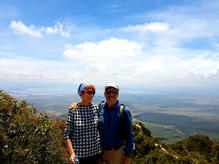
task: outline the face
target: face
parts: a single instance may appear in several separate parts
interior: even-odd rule
[[[107,103],[110,107],[116,104],[118,96],[119,96],[119,93],[117,89],[109,87],[109,88],[106,89],[108,90],[105,90],[104,94],[106,98]]]
[[[89,90],[84,89],[86,90],[82,91],[81,97],[83,101],[89,103],[90,104],[91,103],[93,98],[95,94],[95,91],[92,89],[87,89]]]

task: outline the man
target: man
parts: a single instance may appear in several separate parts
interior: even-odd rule
[[[109,164],[129,164],[130,162],[130,156],[133,151],[133,143],[132,122],[132,118],[130,113],[127,107],[125,105],[121,113],[121,105],[118,99],[119,93],[119,88],[117,85],[113,84],[109,84],[105,86],[105,90],[104,94],[106,99],[106,103],[105,103],[100,111],[100,116],[99,121],[100,131],[103,149],[104,149],[103,156],[103,160]]]

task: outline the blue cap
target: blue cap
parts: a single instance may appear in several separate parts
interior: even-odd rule
[[[80,96],[82,92],[88,85],[89,84],[81,83],[78,88],[78,93]]]

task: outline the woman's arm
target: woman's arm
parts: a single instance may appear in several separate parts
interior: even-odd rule
[[[73,115],[74,115],[72,110],[69,110],[69,112],[65,128],[64,136],[65,136],[67,148],[69,152],[70,156],[70,160],[72,164],[75,164],[74,160],[75,158],[75,152],[74,152],[72,143],[70,139],[72,135],[74,127],[73,124],[74,120],[73,122]]]
[[[67,139],[66,140],[67,148],[69,152],[70,156],[70,161],[74,164],[75,154],[75,152],[74,152],[71,140],[69,138]]]

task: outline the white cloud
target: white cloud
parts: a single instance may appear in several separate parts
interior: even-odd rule
[[[204,1],[200,3],[194,3],[193,5],[187,6],[183,6],[171,7],[167,10],[165,10],[161,12],[153,12],[147,15],[149,18],[147,19],[152,19],[158,21],[162,21],[171,24],[171,28],[168,32],[170,33],[172,38],[186,39],[204,37],[218,37],[219,35],[219,29],[217,28],[219,24],[218,18],[219,12],[219,5],[218,1],[214,1],[210,2],[206,1]]]
[[[196,51],[186,50],[175,47],[162,47],[164,43],[161,44],[160,47],[147,47],[147,49],[143,48],[139,43],[113,38],[114,39],[104,40],[97,43],[90,42],[86,42],[82,44],[72,46],[68,45],[62,55],[69,58],[76,63],[79,61],[84,68],[84,77],[91,79],[95,78],[97,82],[109,79],[115,79],[112,81],[119,81],[120,83],[131,84],[162,84],[167,83],[168,85],[173,84],[191,83],[192,84],[206,82],[213,82],[216,78],[216,73],[219,68],[219,61],[209,58],[206,61],[206,56],[215,56],[215,52]]]
[[[114,38],[112,38],[108,40],[104,40],[97,43],[89,42],[84,42],[86,43],[70,46],[72,45],[68,45],[66,49],[63,53],[63,56],[70,58],[80,59],[80,60],[84,61],[93,62],[94,61],[99,63],[100,62],[113,62],[111,61],[117,62],[116,60],[122,59],[125,58],[136,57],[140,55],[141,55],[141,45],[135,42],[126,40],[122,40]]]
[[[85,80],[92,82],[97,85],[101,85],[110,81],[113,81],[123,85],[158,85],[197,84],[213,82],[219,80],[219,61],[212,59],[207,59],[206,61],[205,55],[201,56],[194,56],[202,52],[190,52],[190,55],[194,58],[184,58],[184,56],[174,56],[175,52],[179,54],[188,52],[179,49],[174,51],[170,50],[162,54],[160,51],[151,51],[150,54],[140,49],[138,55],[123,54],[120,50],[119,56],[113,57],[108,56],[105,58],[101,56],[105,54],[97,54],[93,53],[89,54],[82,54],[81,52],[89,52],[86,50],[81,50],[80,48],[75,50],[71,57],[71,60],[63,62],[64,61],[42,61],[26,59],[0,59],[0,81],[14,81],[18,80],[23,81],[37,81],[41,82],[46,81],[68,82],[70,83],[73,81],[77,83]],[[99,43],[94,43],[90,42],[91,45],[99,45]],[[80,47],[87,48],[83,43]],[[130,50],[132,49],[130,44],[128,48]],[[109,40],[104,40],[107,44]],[[96,49],[95,52],[99,52]],[[88,47],[89,51],[90,47]]]
[[[12,30],[14,30],[15,33],[20,34],[24,34],[36,37],[42,37],[41,31],[35,28],[33,25],[29,26],[29,27],[24,24],[20,21],[11,21],[10,26]]]
[[[124,27],[121,33],[121,28],[103,29],[97,29],[88,27],[84,27],[74,30],[78,32],[72,38],[62,24],[58,22],[53,26],[49,27],[45,27],[25,26],[22,22],[18,21],[11,22],[11,27],[13,30],[20,29],[20,34],[26,34],[38,37],[46,35],[59,35],[70,38],[67,40],[62,39],[54,41],[45,39],[43,43],[40,42],[38,47],[49,47],[46,49],[35,58],[46,60],[45,57],[48,53],[57,55],[57,52],[62,52],[59,57],[53,57],[57,61],[52,60],[48,61],[21,60],[0,60],[0,75],[1,79],[9,77],[12,78],[23,79],[62,81],[81,81],[88,80],[98,84],[103,84],[109,81],[114,81],[120,84],[125,85],[172,85],[182,84],[187,85],[196,85],[204,83],[209,84],[219,82],[219,72],[218,35],[219,37],[218,7],[210,7],[206,13],[204,7],[190,6],[180,8],[176,7],[166,11],[158,12],[146,15],[142,20],[142,24],[133,25]],[[204,45],[205,41],[210,41],[211,47],[199,47]],[[72,44],[67,45],[64,49],[60,45],[67,44],[67,42]],[[155,22],[145,23],[152,19]],[[204,43],[200,44],[200,37]],[[210,16],[205,15],[211,12]],[[39,31],[38,35],[33,35]],[[56,47],[55,51],[52,47]]]
[[[69,32],[64,30],[63,25],[59,22],[58,22],[53,26],[55,27],[44,27],[44,26],[37,28],[33,25],[27,26],[23,23],[20,21],[11,21],[10,26],[13,31],[18,34],[23,34],[32,36],[37,37],[41,37],[45,34],[51,35],[52,34],[59,34],[64,37],[70,37],[70,33]]]
[[[61,36],[66,37],[70,37],[70,33],[66,31],[64,31],[63,26],[60,22],[58,22],[53,26],[55,27],[46,27],[45,29],[45,33],[50,34],[56,34],[60,33]]]
[[[62,62],[52,61],[54,62],[45,61],[41,61],[30,59],[0,59],[0,66],[1,64],[0,73],[0,79],[2,82],[7,81],[12,81],[10,80],[17,81],[25,81],[23,82],[29,81],[33,82],[36,81],[40,82],[47,81],[56,81],[63,82],[63,79],[65,79],[65,82],[72,82],[73,79],[77,79],[78,77],[79,71],[78,73],[72,65],[71,67],[71,63],[67,63],[63,64]],[[70,69],[71,71],[67,70]]]
[[[142,25],[128,26],[122,29],[124,30],[123,31],[128,32],[132,31],[131,32],[137,31],[135,32],[143,32],[141,33],[148,32],[158,32],[167,31],[169,28],[169,24],[167,23],[155,22],[151,22],[153,23],[146,23]]]
[[[145,74],[158,80],[171,79],[172,79],[176,82],[180,80],[184,81],[190,79],[190,81],[199,80],[211,80],[213,76],[215,76],[216,73],[219,68],[219,61],[215,61],[211,59],[206,60],[205,58],[199,58],[201,57],[190,59],[182,58],[178,57],[174,57],[170,55],[166,55],[164,56],[160,55],[155,57],[151,57],[144,61],[138,63],[139,67],[136,67],[136,73],[140,76],[144,77]],[[157,77],[162,77],[161,79]]]

